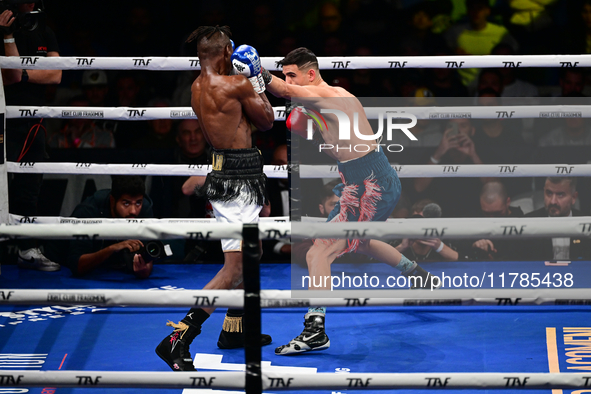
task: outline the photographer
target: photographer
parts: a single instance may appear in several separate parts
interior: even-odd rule
[[[0,55],[10,56],[53,57],[59,56],[57,42],[54,34],[43,22],[43,12],[35,9],[35,3],[18,0],[2,0],[0,4],[0,29],[4,35],[4,43]],[[61,83],[62,70],[44,70],[6,69],[2,68],[1,72],[5,87],[6,105],[21,106],[45,106],[45,85]],[[25,119],[6,119],[7,141],[7,160],[14,162],[43,162],[47,156],[45,149],[45,129],[39,119]],[[26,216],[36,216],[39,195],[43,178],[41,174],[24,174],[16,173],[11,175],[9,186],[9,204],[11,213]],[[19,242],[19,267],[46,271],[55,271],[60,269],[59,265],[46,258],[37,247],[34,240]]]
[[[130,239],[121,241],[97,240],[70,240],[64,264],[69,267],[75,276],[82,276],[102,265],[132,273],[139,278],[146,278],[150,276],[153,266],[153,260],[146,261],[147,256],[142,241],[135,239]],[[143,179],[138,176],[112,176],[112,188],[98,191],[75,208],[72,216],[78,218],[153,218],[152,200],[145,193],[145,185]]]

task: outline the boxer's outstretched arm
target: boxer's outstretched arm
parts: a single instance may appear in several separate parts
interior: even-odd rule
[[[326,87],[311,85],[303,86],[287,84],[284,80],[272,75],[272,79],[271,82],[266,84],[266,87],[269,92],[275,96],[288,99],[292,97],[330,97],[330,95],[327,96]]]

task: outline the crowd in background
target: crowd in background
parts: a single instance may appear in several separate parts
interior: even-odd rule
[[[195,56],[196,46],[183,41],[199,25],[230,25],[235,43],[253,45],[262,57],[283,56],[300,45],[310,48],[318,56],[421,56],[545,54],[591,54],[591,0],[363,0],[278,2],[190,1],[161,2],[151,1],[117,2],[106,0],[98,6],[92,2],[80,2],[73,8],[62,2],[46,1],[47,23],[56,34],[60,56]],[[472,97],[475,105],[500,105],[505,98],[526,98],[524,104],[555,103],[586,104],[585,97],[591,94],[591,74],[585,68],[503,68],[499,69],[458,69],[321,70],[322,78],[331,85],[339,85],[359,97],[414,97],[432,105],[442,97]],[[403,164],[452,164],[587,163],[585,148],[591,146],[591,127],[588,119],[572,118],[543,122],[526,119],[457,120],[452,122],[422,121],[412,130],[420,141],[403,143],[409,155],[389,155],[390,161]],[[50,161],[204,164],[208,162],[207,144],[196,120],[123,121],[76,119],[46,121]],[[59,106],[190,107],[190,85],[200,71],[87,71],[64,71],[60,85],[46,85],[45,104]],[[403,179],[403,196],[394,217],[410,217],[414,204],[427,198],[443,206],[443,217],[480,216],[482,186],[492,179],[467,178]],[[173,177],[152,177],[147,184],[156,217],[207,217],[208,203],[181,194],[182,179]],[[543,207],[545,179],[515,178],[503,181],[504,196],[520,201],[529,213]],[[253,143],[262,150],[268,164],[287,164],[287,133],[283,122],[276,122],[275,128],[265,133],[253,133]],[[288,183],[272,180],[269,187],[272,192],[272,215],[284,215],[287,211],[285,193]],[[576,183],[578,200],[572,205],[588,216],[591,210],[591,185],[586,178]],[[313,216],[323,216],[314,209],[326,197],[319,195],[303,212]],[[57,216],[55,209],[46,207],[39,212]],[[273,107],[286,104],[268,95]],[[321,188],[332,180],[317,180]],[[51,197],[39,200],[49,205]]]

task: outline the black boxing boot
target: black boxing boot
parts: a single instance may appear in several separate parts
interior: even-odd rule
[[[304,327],[305,327],[302,333],[287,344],[276,348],[275,351],[275,355],[288,355],[310,351],[328,349],[330,346],[330,341],[325,332],[325,314],[318,312],[310,312],[305,315]]]
[[[442,285],[440,278],[431,274],[418,265],[415,261],[413,267],[406,271],[402,273],[405,277],[409,278],[409,280],[412,284],[411,289],[432,289],[430,290],[438,289]]]
[[[195,337],[201,333],[201,326],[210,315],[201,308],[193,308],[187,314],[178,324],[169,321],[166,326],[172,326],[175,330],[169,335],[163,339],[156,349],[158,356],[164,360],[173,371],[195,371],[189,348]]]
[[[221,330],[217,344],[220,349],[228,349],[241,348],[245,346],[245,338],[243,330],[243,316],[244,314],[242,310],[228,309],[223,325],[222,332]],[[272,342],[272,337],[266,334],[261,334],[261,346],[266,346]]]
[[[169,321],[166,326],[171,326],[175,329],[172,333],[162,340],[155,350],[158,356],[166,362],[173,371],[196,371],[190,352],[189,347],[196,336],[200,333],[200,329],[191,326],[181,321],[177,324]]]

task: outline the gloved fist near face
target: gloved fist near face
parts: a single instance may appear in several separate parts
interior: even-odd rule
[[[245,75],[251,83],[255,91],[259,94],[265,92],[265,84],[261,72],[261,65],[260,58],[255,48],[248,45],[242,45],[237,47],[231,57],[232,64],[237,74]]]

